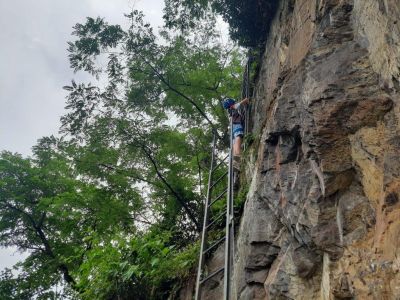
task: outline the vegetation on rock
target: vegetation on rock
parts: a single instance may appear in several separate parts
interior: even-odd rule
[[[245,1],[241,0],[166,0],[165,14],[164,17],[167,26],[183,30],[197,26],[199,20],[209,18],[215,14],[222,16],[225,21],[229,24],[230,35],[232,39],[245,47],[259,47],[265,44],[268,37],[270,24],[275,16],[279,4],[279,0],[249,0]]]

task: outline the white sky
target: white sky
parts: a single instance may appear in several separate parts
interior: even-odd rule
[[[71,79],[88,80],[85,74],[75,74],[70,70],[67,55],[67,41],[71,39],[72,26],[78,22],[83,23],[86,17],[103,17],[110,23],[125,25],[124,13],[129,13],[133,6],[144,11],[149,22],[156,28],[162,25],[162,12],[163,0],[0,0],[0,131],[0,149],[30,155],[30,149],[40,137],[58,133],[59,119],[63,112],[66,93],[61,87],[70,83]],[[23,255],[16,253],[14,249],[0,249],[0,269],[14,265]]]

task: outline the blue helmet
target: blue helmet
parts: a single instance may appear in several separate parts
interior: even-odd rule
[[[235,100],[231,98],[228,98],[224,100],[223,105],[224,109],[229,109],[231,106],[235,104]]]

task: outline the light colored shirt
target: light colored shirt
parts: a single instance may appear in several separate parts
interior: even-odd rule
[[[236,102],[233,106],[234,109],[240,109],[238,108],[242,105],[241,104],[239,101],[237,104]]]

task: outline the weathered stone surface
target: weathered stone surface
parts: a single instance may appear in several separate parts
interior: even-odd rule
[[[400,5],[398,1],[346,0],[290,1],[282,1],[280,12],[272,27],[255,93],[255,102],[253,106],[253,132],[261,136],[254,176],[250,177],[251,185],[240,229],[235,277],[239,299],[252,299],[246,291],[264,275],[262,264],[269,271],[264,283],[265,296],[258,293],[260,299],[400,299],[400,291],[394,283],[400,279],[396,273],[399,269],[399,241],[396,237],[400,232],[400,83]],[[251,235],[252,230],[247,224],[249,219],[255,224],[262,219],[262,226],[257,226],[257,237],[264,243],[256,244],[243,237]],[[273,259],[254,265],[254,256]],[[277,253],[270,255],[269,243]],[[247,273],[254,267],[257,273]],[[248,279],[240,281],[242,274]],[[257,210],[251,209],[257,202]]]
[[[296,268],[296,272],[300,278],[308,278],[312,277],[315,273],[320,264],[321,260],[321,256],[311,249],[307,248],[307,246],[300,246],[293,250],[293,256],[292,254],[293,263]]]
[[[223,277],[224,273],[220,271],[220,273],[216,275],[204,283],[202,287],[201,299],[207,300],[222,299],[223,297]],[[204,271],[204,276],[210,274],[224,266],[224,251],[225,245],[223,242],[212,254],[207,261]]]

